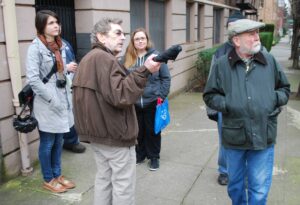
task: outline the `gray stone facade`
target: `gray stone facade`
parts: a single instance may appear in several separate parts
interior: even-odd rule
[[[176,61],[168,64],[172,78],[171,91],[171,96],[185,89],[189,82],[196,78],[196,72],[195,62],[199,51],[213,46],[213,27],[214,9],[218,8],[221,12],[220,26],[219,31],[221,43],[227,40],[225,25],[230,11],[237,8],[214,2],[201,0],[189,1],[189,14],[186,13],[187,2],[180,0],[164,0],[165,11],[164,16],[165,22],[165,43],[164,47],[167,48],[174,44],[178,44],[182,45],[183,50]],[[7,55],[6,40],[4,28],[4,22],[6,19],[3,13],[3,4],[0,8],[0,100],[1,104],[0,109],[0,164],[0,172],[5,174],[5,178],[19,174],[22,167],[18,134],[12,126],[12,119],[16,112],[13,102],[14,95],[9,70],[13,71],[15,68],[9,68],[9,59]],[[90,46],[89,39],[89,34],[94,24],[102,17],[117,17],[123,19],[123,27],[126,34],[126,45],[130,38],[130,0],[74,0],[75,10],[75,20],[77,44],[77,54],[80,58],[88,51]],[[17,21],[17,28],[21,73],[22,82],[25,83],[25,61],[27,49],[36,33],[34,23],[35,13],[34,0],[15,0],[15,6]],[[38,152],[39,139],[37,130],[27,135],[30,161],[32,165],[38,158],[37,154]],[[146,10],[149,9],[147,2],[152,0],[146,0]],[[149,15],[144,18],[149,21]],[[188,27],[185,22],[190,22]],[[146,28],[150,26],[146,22]],[[189,27],[189,33],[185,30]],[[124,45],[123,54],[126,47]],[[190,35],[187,39],[186,34]],[[185,41],[189,38],[189,42]]]

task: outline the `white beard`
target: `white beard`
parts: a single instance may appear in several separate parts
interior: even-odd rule
[[[257,43],[259,44],[255,45],[251,51],[252,51],[252,54],[254,54],[258,53],[261,49],[261,43]]]
[[[242,46],[240,48],[240,52],[245,54],[252,55],[256,54],[257,53],[261,50],[261,44],[260,42],[258,43],[250,49],[248,49]]]

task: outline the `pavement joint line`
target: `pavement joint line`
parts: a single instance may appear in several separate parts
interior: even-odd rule
[[[215,148],[215,149],[209,157],[208,159],[201,170],[200,171],[196,178],[195,179],[193,183],[185,194],[180,204],[180,205],[184,205],[185,200],[195,185],[196,181],[197,182],[201,175],[203,171],[207,169],[208,167],[208,165],[211,159],[213,159],[213,157],[218,150],[218,147]]]
[[[81,201],[82,197],[82,194],[80,193],[53,193],[49,191],[41,189],[27,188],[24,189],[29,190],[30,190],[34,192],[37,192],[59,198],[65,201],[72,202],[70,203],[77,202]],[[74,195],[80,195],[80,199],[78,201],[78,196],[76,197],[74,197]],[[72,197],[66,195],[73,195],[73,200],[72,198],[71,200]]]
[[[171,201],[178,202],[178,200],[173,199],[175,198],[169,197],[165,197],[163,194],[159,196],[155,195],[150,192],[148,193],[147,193],[149,197],[157,198],[164,199],[168,199],[166,200]],[[138,198],[136,197],[135,197],[136,199]]]
[[[199,132],[215,132],[218,130],[216,129],[203,129],[195,130],[191,129],[193,130],[166,130],[165,133],[184,133]]]
[[[274,164],[273,169],[272,175],[274,176],[283,175],[288,173],[288,170],[284,169],[279,167]]]
[[[289,123],[298,129],[300,128],[300,112],[298,110],[294,109],[289,106],[287,106],[287,111],[291,114],[292,118],[292,122]]]
[[[82,201],[82,195],[83,197],[82,193],[64,193],[66,194],[62,194],[61,197],[63,200],[73,203],[75,202],[79,202]]]
[[[86,191],[82,192],[82,196],[83,196],[87,193],[92,190],[93,192],[94,187],[94,183],[93,185],[89,187]]]
[[[94,186],[95,185],[92,185],[86,190],[82,192],[71,192],[73,193],[68,192],[64,193],[53,193],[49,191],[45,190],[41,188],[35,188],[25,187],[22,189],[29,190],[35,192],[39,192],[44,194],[53,196],[59,198],[60,198],[65,201],[73,203],[82,201],[83,196],[91,190],[93,190]]]
[[[176,161],[172,160],[168,160],[162,159],[160,161],[164,163],[165,164],[170,164],[181,165],[192,168],[192,169],[196,169],[200,168],[200,170],[205,169],[203,168],[207,165],[206,163],[202,165],[203,164],[196,164],[181,162]],[[206,166],[209,168],[212,168],[208,166]],[[215,169],[214,167],[213,169]],[[141,176],[140,178],[142,178]]]

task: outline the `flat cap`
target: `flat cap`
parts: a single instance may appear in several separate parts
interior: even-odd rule
[[[228,35],[229,39],[230,39],[234,36],[242,33],[252,31],[260,28],[265,26],[265,23],[255,21],[248,19],[242,19],[229,23],[228,28]]]

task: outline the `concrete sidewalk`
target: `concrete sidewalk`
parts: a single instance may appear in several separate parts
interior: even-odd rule
[[[226,186],[217,185],[217,171],[218,139],[216,123],[207,119],[204,104],[201,93],[184,93],[170,100],[171,123],[163,133],[162,140],[161,163],[160,169],[155,172],[149,172],[146,162],[137,166],[136,205],[227,205],[231,204],[226,191]],[[93,191],[94,177],[96,171],[93,154],[89,145],[86,154],[75,154],[68,152],[64,152],[62,161],[64,174],[74,180],[77,185],[75,189],[63,194],[53,194],[41,188],[42,180],[40,168],[36,165],[33,175],[28,177],[19,177],[5,184],[0,187],[0,205],[7,205],[60,205],[71,204],[90,205],[93,201]],[[273,205],[299,205],[300,201],[300,134],[300,101],[290,101],[279,116],[278,138],[275,153],[274,176],[268,204]],[[282,65],[286,66],[289,62],[283,55],[289,56],[289,45],[283,40],[271,51]],[[285,69],[289,77],[300,80],[300,73]],[[297,86],[296,84],[292,86],[293,92]]]

